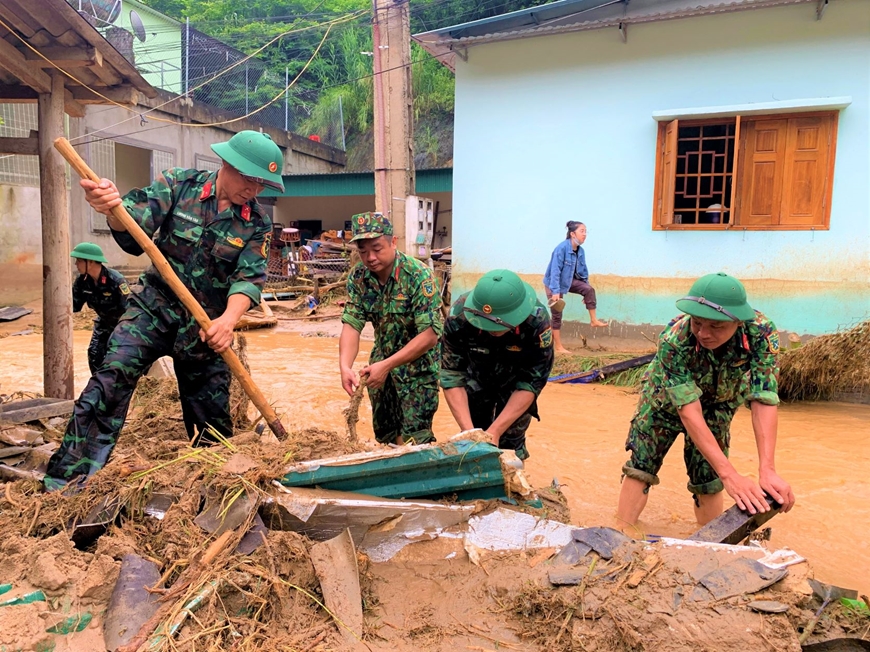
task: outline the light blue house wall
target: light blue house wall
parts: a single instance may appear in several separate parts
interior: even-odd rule
[[[627,44],[613,28],[478,45],[468,50],[468,62],[456,58],[456,110],[454,176],[454,292],[469,289],[481,273],[496,267],[514,268],[538,289],[553,247],[564,237],[567,219],[580,219],[588,225],[587,259],[599,296],[598,316],[629,324],[664,324],[677,312],[672,302],[684,294],[695,277],[721,269],[745,280],[754,306],[769,315],[781,329],[810,334],[827,333],[870,316],[870,1],[836,0],[819,21],[813,3],[629,26]],[[847,96],[852,103],[840,112],[830,230],[804,231],[652,231],[652,216],[657,130],[652,114],[661,110]],[[569,299],[565,320],[588,321],[580,298]]]

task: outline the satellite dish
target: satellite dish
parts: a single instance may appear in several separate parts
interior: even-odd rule
[[[121,0],[83,0],[80,3],[81,10],[91,15],[103,24],[114,24],[120,15],[122,7]]]
[[[144,24],[140,16],[135,10],[131,10],[129,15],[131,27],[133,32],[142,43],[146,40],[146,32]]]

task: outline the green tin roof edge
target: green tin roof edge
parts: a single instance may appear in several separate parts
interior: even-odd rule
[[[285,189],[283,193],[267,188],[260,196],[267,197],[326,197],[360,195],[374,196],[374,172],[356,172],[354,173],[318,174],[308,175],[283,175]],[[452,192],[453,168],[441,168],[440,169],[418,170],[416,174],[416,193],[423,195],[440,192]]]

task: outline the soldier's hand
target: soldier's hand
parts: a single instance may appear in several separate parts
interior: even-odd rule
[[[233,340],[233,330],[235,325],[235,321],[225,316],[221,316],[213,320],[208,331],[204,331],[200,329],[199,333],[201,341],[206,342],[216,353],[221,353],[230,348]]]
[[[104,178],[97,183],[88,179],[83,179],[79,182],[85,193],[86,200],[93,209],[97,212],[106,215],[110,215],[112,208],[121,204],[121,196],[115,184],[110,180]]]
[[[767,512],[771,509],[768,503],[761,487],[750,478],[739,474],[735,472],[732,476],[721,478],[727,492],[741,509],[751,514]]]
[[[502,436],[498,433],[495,433],[489,430],[486,431],[489,436],[490,436],[491,440],[491,442],[494,446],[498,446],[500,441],[500,436]]]
[[[370,388],[377,389],[384,385],[391,369],[389,365],[386,361],[380,361],[363,368],[359,374],[368,376],[367,386]]]
[[[788,482],[783,479],[774,471],[761,471],[759,478],[759,483],[762,489],[782,506],[782,511],[787,512],[792,508],[795,502],[795,496]]]
[[[349,396],[353,395],[356,389],[359,384],[359,380],[356,373],[350,368],[341,368],[341,374],[342,386]]]

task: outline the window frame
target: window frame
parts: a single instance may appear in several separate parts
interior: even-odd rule
[[[725,115],[694,119],[682,116],[658,122],[656,148],[656,157],[652,214],[652,230],[657,231],[681,230],[686,231],[716,231],[733,230],[784,231],[829,230],[840,110],[797,111]],[[825,174],[825,186],[822,192],[822,220],[816,224],[740,224],[740,207],[745,198],[743,181],[746,145],[745,140],[747,123],[759,121],[798,119],[802,118],[829,118],[831,122]],[[678,143],[679,127],[723,124],[735,120],[735,139],[736,147],[733,160],[731,202],[727,208],[730,215],[728,224],[687,224],[667,223],[663,222],[665,195],[665,186],[670,185],[675,190],[673,183],[667,185],[665,180],[666,152],[669,126],[674,125],[673,144]],[[673,215],[673,191],[668,200],[671,204],[669,215]],[[667,179],[674,179],[673,172]]]

